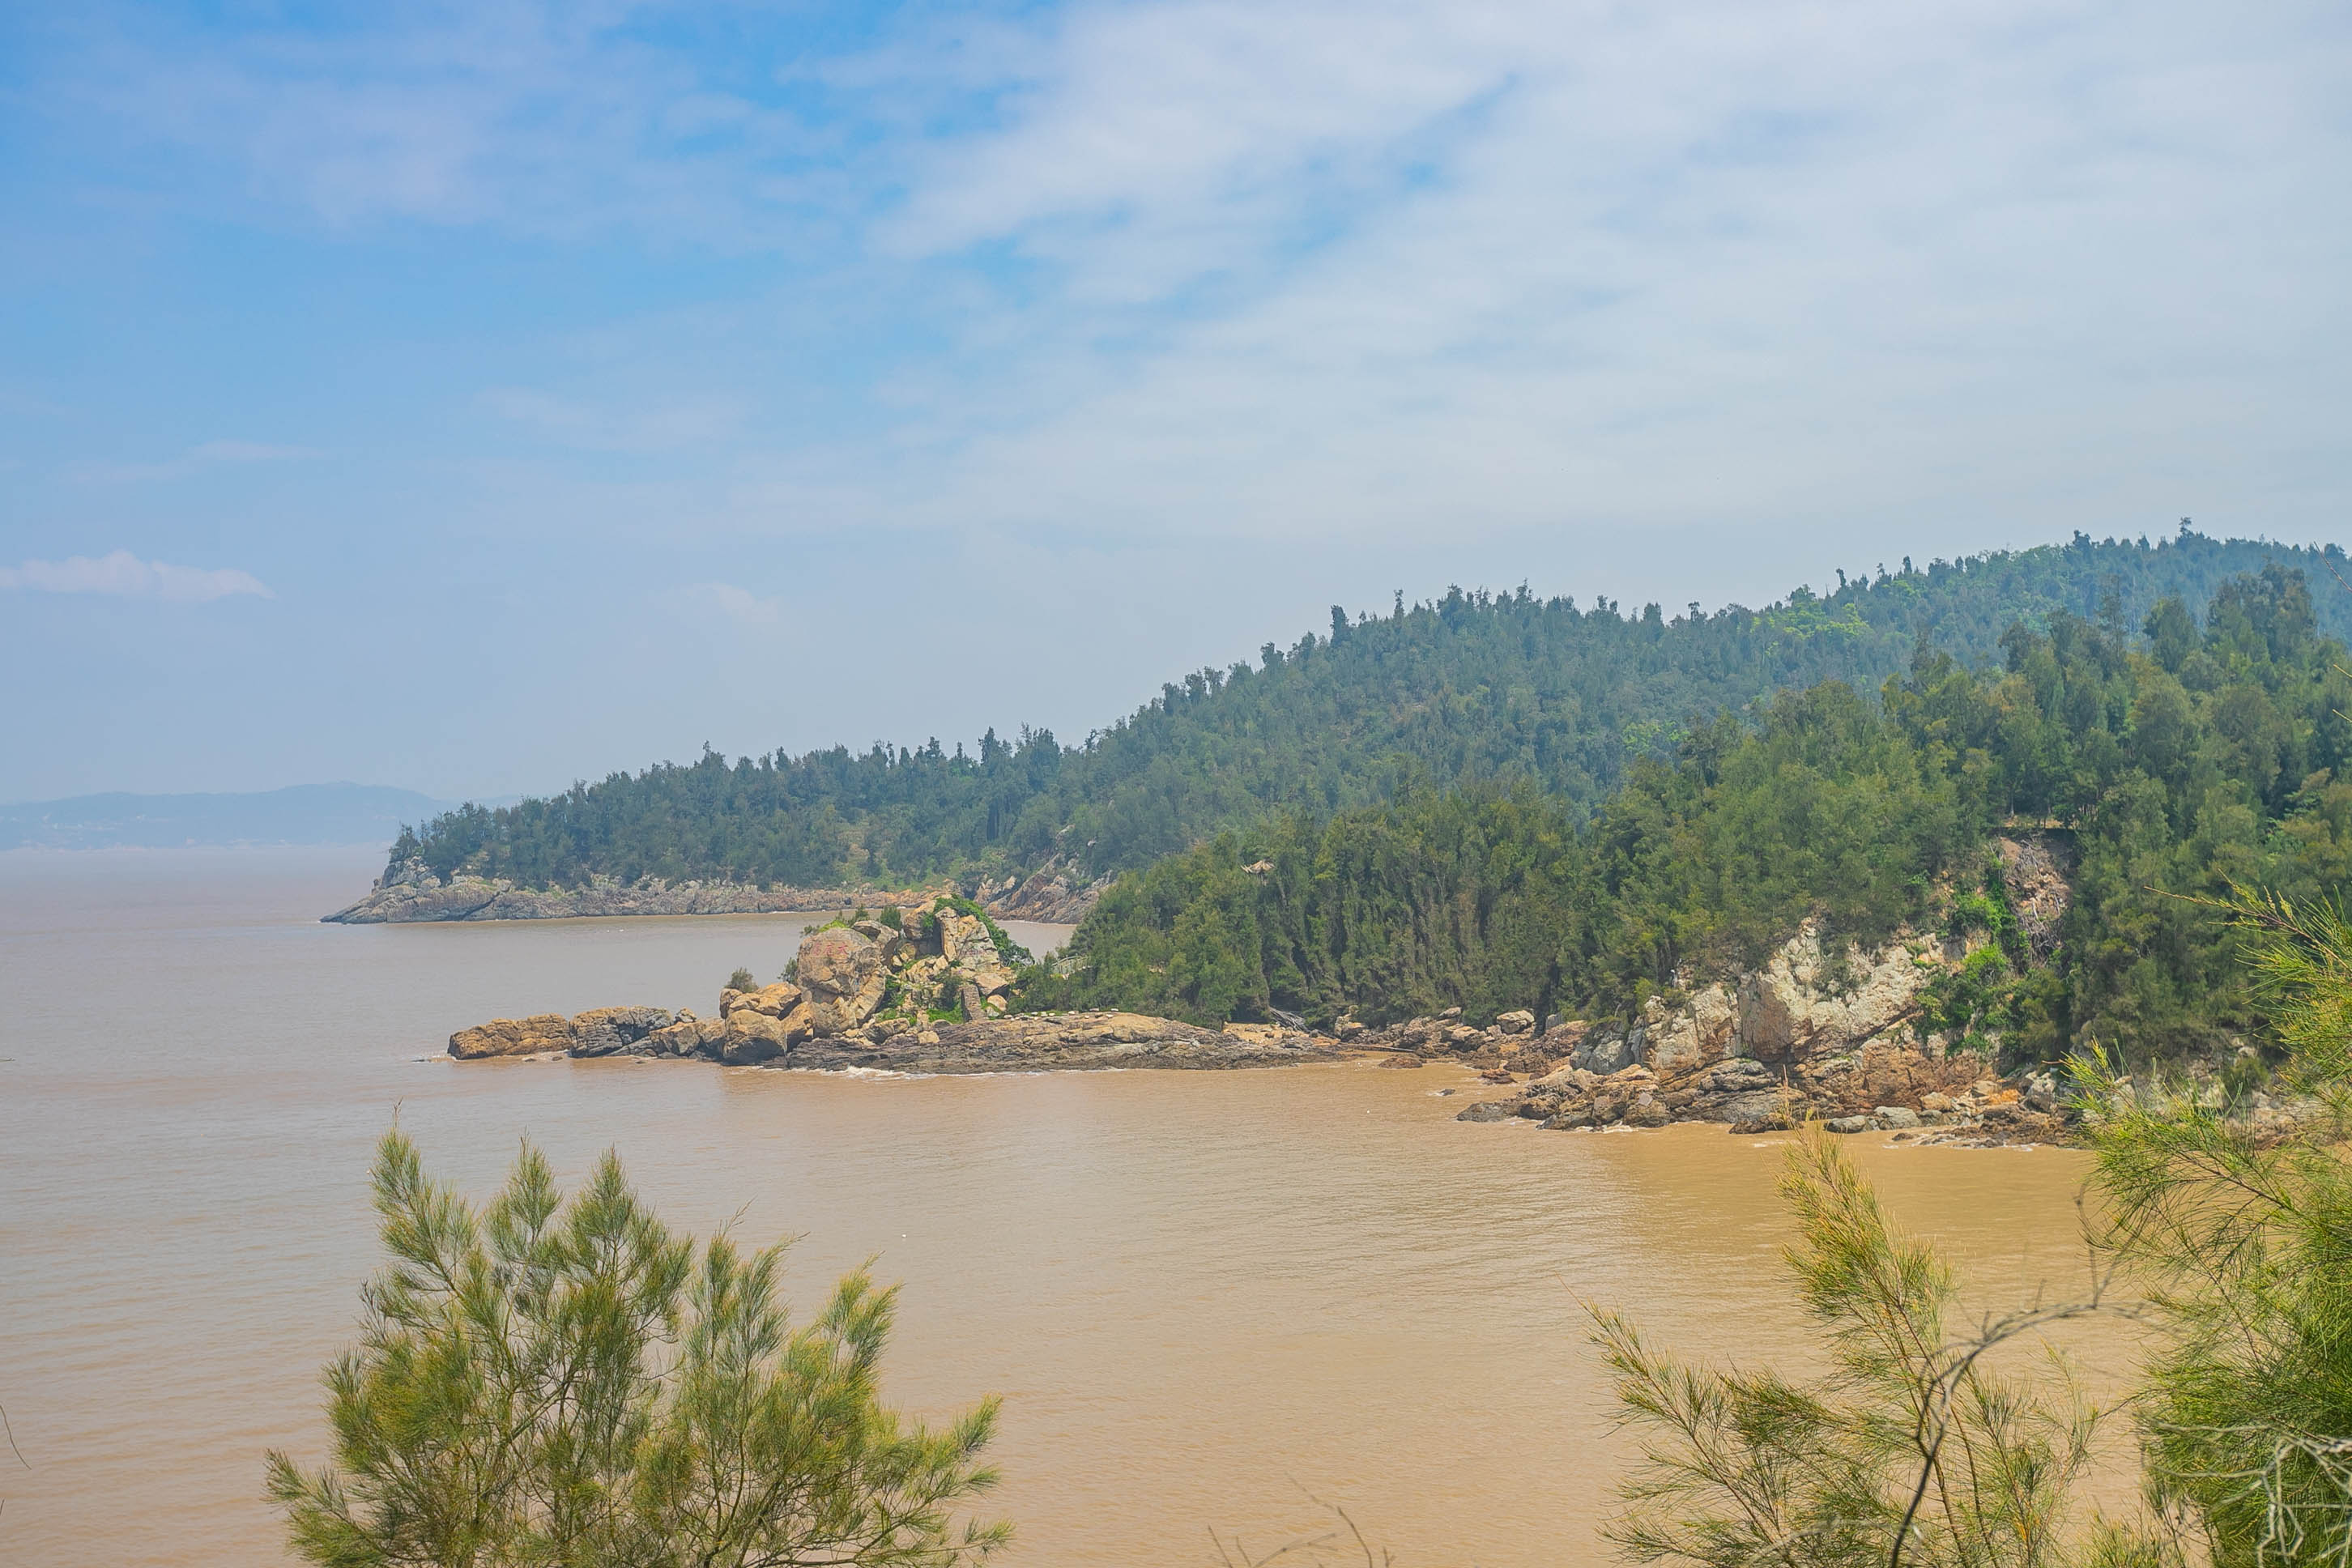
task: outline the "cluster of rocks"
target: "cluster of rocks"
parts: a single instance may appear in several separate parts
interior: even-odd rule
[[[1533,1013],[1523,1009],[1501,1014],[1494,1025],[1482,1028],[1465,1022],[1462,1008],[1454,1007],[1435,1016],[1418,1017],[1383,1027],[1367,1028],[1346,1016],[1339,1021],[1334,1035],[1358,1049],[1394,1052],[1389,1065],[1410,1068],[1423,1060],[1451,1058],[1490,1069],[1504,1067],[1507,1058],[1521,1071],[1561,1050],[1562,1031],[1581,1032],[1588,1026],[1580,1023],[1563,1025],[1555,1017],[1551,1030],[1538,1034]]]
[[[531,890],[505,880],[463,875],[444,879],[416,859],[376,881],[368,896],[322,919],[325,922],[352,924],[635,916],[770,913],[834,910],[918,902],[929,895],[914,890],[890,891],[870,888],[838,889],[765,888],[719,881],[644,879],[627,884],[608,877],[594,877],[585,887]]]
[[[1807,925],[1757,971],[1698,989],[1675,1005],[1654,997],[1629,1027],[1553,1020],[1538,1033],[1527,1014],[1509,1015],[1484,1032],[1443,1018],[1414,1021],[1393,1032],[1397,1046],[1428,1055],[1432,1048],[1463,1058],[1516,1092],[1471,1106],[1460,1117],[1475,1122],[1528,1119],[1549,1128],[1652,1127],[1686,1121],[1726,1123],[1738,1132],[1788,1125],[1790,1117],[1821,1119],[1834,1131],[1936,1127],[2004,1141],[2044,1141],[2061,1132],[2068,1111],[2045,1077],[2011,1083],[1990,1077],[1979,1055],[1945,1052],[1943,1041],[1916,1039],[1914,1027],[1927,984],[1966,959],[1969,943],[1910,937],[1873,952],[1824,952],[1817,928]]]
[[[629,883],[600,876],[580,888],[540,889],[519,887],[510,881],[468,875],[444,878],[415,858],[376,881],[366,897],[321,919],[328,923],[375,923],[805,912],[921,905],[940,895],[934,889],[764,887],[715,880],[667,881],[654,877]],[[976,901],[994,918],[1075,924],[1090,910],[1111,879],[1086,882],[1056,862],[1029,876],[982,881]]]
[[[821,929],[804,937],[788,979],[755,991],[722,991],[718,1019],[707,1022],[713,1056],[734,1064],[759,1063],[785,1056],[805,1040],[854,1038],[869,1047],[904,1034],[933,1032],[941,1014],[970,1023],[1003,1015],[1014,976],[1009,955],[1000,949],[987,923],[940,899],[925,907],[895,910],[895,921],[866,919]]]
[[[729,1064],[834,1068],[855,1067],[950,1073],[1128,1066],[1214,1068],[1278,1065],[1329,1058],[1339,1052],[1338,1041],[1282,1026],[1231,1025],[1216,1030],[1120,1012],[1006,1016],[1014,972],[990,923],[942,899],[823,928],[804,936],[787,979],[754,990],[723,989],[715,1017],[646,1006],[604,1008],[569,1018],[557,1015],[493,1021],[453,1035],[448,1054],[462,1059],[545,1054],[699,1058]]]
[[[1051,1013],[950,1022],[921,1029],[870,1027],[836,1035],[810,1035],[771,1055],[773,1037],[755,1026],[737,1029],[733,1020],[768,1016],[740,1008],[724,1023],[657,1008],[606,1008],[568,1019],[559,1014],[493,1022],[452,1036],[449,1054],[461,1058],[528,1055],[687,1057],[779,1068],[825,1070],[852,1068],[947,1074],[1121,1068],[1213,1069],[1285,1066],[1334,1058],[1341,1050],[1332,1039],[1285,1029],[1232,1024],[1215,1031],[1159,1017],[1116,1012]]]
[[[1234,1024],[1213,1030],[1154,1016],[1116,1012],[1027,1014],[933,1027],[813,1040],[776,1065],[825,1068],[856,1068],[912,1072],[959,1073],[1120,1068],[1215,1069],[1286,1066],[1331,1059],[1342,1052],[1335,1040],[1286,1028]]]
[[[498,1019],[457,1032],[448,1040],[448,1055],[462,1059],[559,1053],[573,1057],[596,1057],[635,1054],[667,1054],[668,1047],[652,1045],[654,1038],[675,1027],[681,1016],[659,1007],[618,1006],[595,1009],[569,1017],[559,1014],[538,1015],[520,1019]]]
[[[1784,1129],[1800,1120],[1817,1119],[1832,1133],[1937,1130],[1938,1142],[2047,1142],[2063,1137],[2072,1116],[2050,1074],[2027,1074],[2018,1084],[1982,1074],[1982,1063],[1972,1059],[1929,1060],[1915,1049],[1874,1046],[1808,1065],[1815,1070],[1775,1070],[1751,1059],[1731,1058],[1679,1077],[1663,1077],[1640,1064],[1602,1078],[1574,1067],[1559,1068],[1513,1096],[1471,1106],[1458,1119],[1481,1122],[1528,1119],[1549,1130],[1575,1130],[1607,1126],[1657,1127],[1684,1120],[1726,1123],[1734,1134]]]

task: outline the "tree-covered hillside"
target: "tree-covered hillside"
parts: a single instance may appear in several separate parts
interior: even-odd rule
[[[2221,584],[2201,626],[2179,599],[2159,601],[2135,634],[2062,614],[2000,637],[2001,664],[1978,671],[1924,646],[1874,705],[1841,680],[1775,697],[1749,720],[1729,714],[1690,733],[1674,762],[1635,761],[1622,787],[1587,817],[1526,787],[1432,791],[1323,816],[1302,813],[1221,836],[1115,884],[1073,938],[1066,971],[1034,980],[1026,1005],[1114,1005],[1210,1022],[1293,1010],[1323,1023],[1351,1007],[1369,1023],[1458,1005],[1481,1020],[1521,1005],[1592,1017],[1630,1016],[1648,997],[1755,964],[1810,915],[1836,936],[1873,941],[1928,920],[2011,927],[2004,886],[1987,858],[1995,830],[2050,832],[2078,861],[2054,955],[1997,943],[1930,993],[1931,1025],[1947,1035],[1979,1034],[2036,1058],[2092,1037],[2133,1055],[2161,1055],[2256,1026],[2233,929],[2207,903],[2241,884],[2306,900],[2339,899],[2352,881],[2351,675],[2342,644],[2318,635],[2304,574],[2274,566]]]
[[[1969,667],[1997,659],[2003,629],[2065,615],[2114,626],[2134,625],[2163,596],[2201,605],[2224,579],[2275,561],[2311,567],[2324,630],[2352,634],[2352,603],[2312,551],[2200,536],[2186,529],[2161,543],[2089,541],[1863,574],[1822,595],[1801,589],[1765,610],[1622,613],[1617,604],[1462,592],[1380,616],[1333,614],[1330,630],[1225,669],[1200,669],[1077,747],[1034,731],[1009,743],[989,732],[971,753],[930,743],[666,764],[494,810],[467,806],[400,837],[393,864],[418,857],[442,875],[467,869],[537,887],[577,884],[593,874],[818,886],[845,878],[902,879],[971,869],[1030,869],[1055,858],[1087,875],[1141,868],[1219,833],[1292,809],[1325,813],[1394,799],[1404,786],[1520,781],[1580,816],[1617,786],[1636,757],[1671,757],[1689,731],[1763,695],[1837,679],[1866,691],[1906,666],[1922,637]]]

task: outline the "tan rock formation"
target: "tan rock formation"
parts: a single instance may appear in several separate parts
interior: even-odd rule
[[[880,1007],[889,978],[885,947],[862,932],[846,927],[832,927],[810,933],[801,943],[795,973],[806,994],[810,1033],[822,1036],[846,1034],[865,1023]]]
[[[748,1008],[740,1008],[727,1016],[719,1047],[720,1060],[732,1065],[754,1065],[784,1056],[797,1040],[794,1032],[781,1017]]]
[[[569,1051],[573,1040],[571,1020],[562,1015],[548,1014],[516,1019],[499,1018],[458,1032],[450,1037],[447,1048],[449,1056],[461,1059]]]

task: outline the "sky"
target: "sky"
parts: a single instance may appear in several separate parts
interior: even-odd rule
[[[0,26],[0,801],[105,790],[243,790],[350,778],[451,797],[545,790],[659,759],[1049,728],[1076,742],[1185,671],[1456,583],[1641,603],[1762,604],[1836,571],[2092,535],[2206,531],[2351,543],[2352,10],[2336,4],[1500,0],[856,5],[581,3],[43,5],[16,0]]]

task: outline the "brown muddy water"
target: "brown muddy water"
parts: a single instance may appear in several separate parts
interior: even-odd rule
[[[20,1457],[0,1450],[0,1562],[28,1564],[251,1564],[287,1561],[260,1488],[267,1447],[323,1457],[318,1369],[348,1341],[373,1245],[363,1181],[372,1142],[397,1114],[437,1173],[485,1194],[527,1134],[573,1176],[608,1145],[672,1223],[760,1241],[797,1234],[792,1273],[802,1301],[863,1258],[905,1287],[889,1394],[931,1415],[990,1391],[1006,1397],[993,1511],[1018,1523],[1014,1564],[1212,1564],[1212,1530],[1261,1552],[1317,1528],[1316,1499],[1336,1500],[1403,1565],[1601,1563],[1595,1529],[1626,1456],[1583,1333],[1580,1300],[1631,1308],[1663,1341],[1748,1362],[1790,1353],[1803,1331],[1777,1268],[1776,1142],[1706,1129],[1580,1135],[1454,1121],[1475,1079],[1456,1069],[1074,1074],[889,1080],[639,1061],[453,1065],[439,1051],[450,1030],[491,1016],[626,1003],[709,1007],[730,968],[780,969],[801,923],[786,916],[341,929],[315,921],[364,886],[373,856],[346,851],[0,855],[0,1394]],[[1891,1149],[1853,1141],[1900,1218],[1949,1245],[1993,1307],[2082,1283],[2074,1152]],[[2121,1341],[2095,1332],[2085,1345],[2095,1382],[2119,1370]]]

